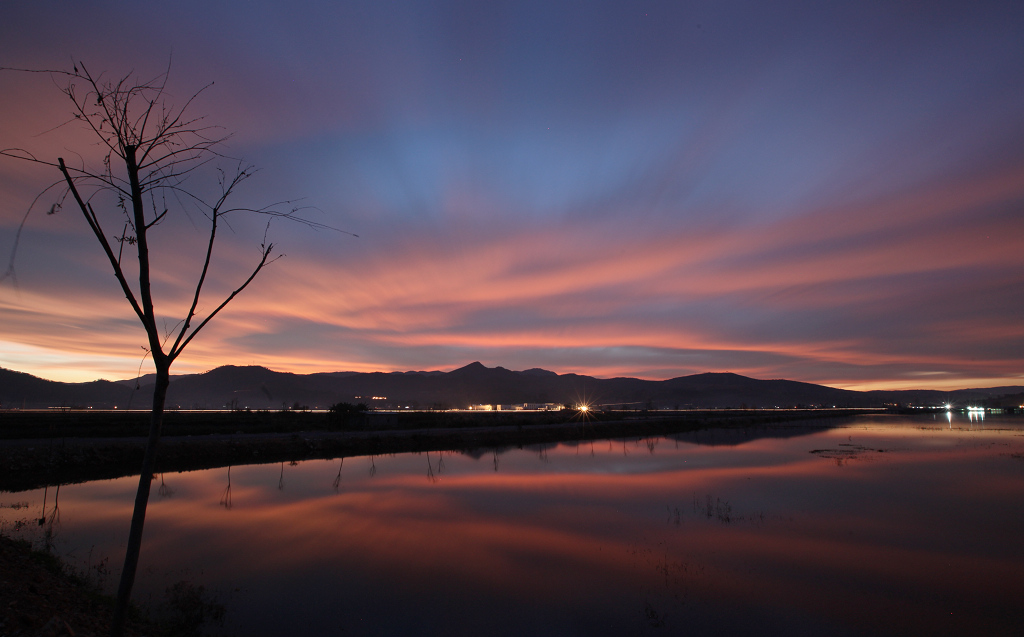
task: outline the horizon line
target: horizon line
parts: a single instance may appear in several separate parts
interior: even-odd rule
[[[559,372],[540,367],[532,367],[521,370],[515,370],[499,365],[489,367],[478,360],[446,370],[442,369],[424,370],[390,370],[364,371],[342,370],[304,372],[281,371],[264,365],[255,364],[241,365],[228,363],[211,368],[201,372],[172,373],[170,378],[205,374],[226,367],[235,367],[239,368],[254,367],[277,373],[290,374],[301,376],[342,373],[353,374],[370,374],[374,373],[391,374],[441,373],[446,374],[477,364],[487,369],[503,369],[516,373],[538,370],[552,373],[558,376],[574,375],[585,376],[599,380],[612,380],[618,378],[624,378],[649,382],[664,382],[675,379],[708,374],[729,374],[762,381],[780,380],[815,385],[834,389],[864,393],[875,391],[928,391],[949,392],[988,389],[1013,388],[1024,388],[1024,378],[1019,385],[1011,384],[984,386],[978,385],[938,389],[925,387],[868,389],[854,389],[818,382],[780,378],[760,378],[729,371],[707,371],[661,379],[656,379],[622,375],[603,377],[575,372]],[[101,378],[85,381],[66,381],[56,380],[9,368],[0,367],[12,372],[25,374],[45,381],[69,384],[84,384],[92,382],[126,382],[152,376],[155,372],[147,372],[134,377],[115,379]],[[893,381],[868,381],[861,383],[852,383],[853,387]],[[1006,383],[1010,379],[999,379]]]

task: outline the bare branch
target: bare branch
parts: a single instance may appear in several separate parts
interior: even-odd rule
[[[52,183],[48,186],[34,198],[28,207],[20,223],[16,232],[7,269],[0,277],[0,282],[10,278],[15,288],[17,288],[17,281],[15,269],[15,263],[22,232],[27,222],[29,216],[32,210],[41,197],[55,187],[63,183],[63,180]],[[58,206],[55,203],[48,214],[53,214]]]
[[[156,99],[150,99],[149,106],[144,112],[144,114],[141,118],[141,124],[138,118],[135,123],[135,126],[138,130],[145,131],[148,123],[149,117],[156,102]],[[157,93],[158,95],[162,95],[166,88],[166,83],[170,75],[171,63],[171,59],[169,59],[167,68],[160,78],[160,84]]]
[[[76,187],[75,183],[67,169],[62,158],[58,158],[59,165],[68,186],[86,220],[107,256],[112,266],[114,273],[124,292],[126,297],[133,309],[140,319],[144,319],[144,314],[135,297],[121,268],[118,258],[114,254],[103,232],[98,219],[91,207],[83,200]]]
[[[266,265],[276,260],[276,258],[268,260],[273,249],[273,244],[266,244],[262,251],[262,256],[258,264],[244,283],[235,290],[192,331],[180,344],[180,346],[173,348],[168,354],[169,360],[174,360],[185,348],[191,341],[222,309],[251,283],[262,269]]]
[[[56,167],[56,164],[46,162],[37,158],[30,152],[24,149],[16,148],[0,149],[0,155],[22,160]]]
[[[168,211],[166,208],[165,210],[157,215],[154,220],[147,224],[146,227],[147,230],[152,227],[158,224],[160,220],[164,218]]]
[[[211,226],[209,239],[206,253],[201,273],[196,285],[192,302],[185,319],[182,327],[170,351],[170,355],[173,359],[184,347],[188,341],[182,342],[185,337],[195,313],[201,294],[204,283],[209,270],[216,235],[218,216],[216,213],[211,216]]]

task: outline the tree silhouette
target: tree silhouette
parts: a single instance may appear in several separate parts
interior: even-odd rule
[[[48,194],[56,197],[48,213],[53,214],[70,202],[82,215],[107,258],[126,299],[146,332],[148,352],[156,368],[149,434],[139,482],[111,632],[115,636],[121,635],[137,567],[146,511],[160,437],[171,366],[200,331],[268,265],[279,257],[266,232],[248,276],[206,313],[199,310],[219,228],[231,216],[250,212],[268,217],[267,231],[271,218],[285,218],[312,227],[329,227],[303,218],[292,202],[282,201],[261,208],[235,207],[229,203],[239,186],[254,174],[254,167],[220,154],[219,147],[229,136],[188,111],[196,99],[208,86],[191,95],[182,106],[174,106],[166,87],[171,66],[151,80],[141,80],[130,74],[114,79],[92,74],[81,61],[74,61],[71,70],[0,69],[49,75],[70,103],[73,118],[53,130],[78,123],[91,133],[93,142],[71,165],[60,156],[54,161],[36,156],[24,149],[3,149],[1,155],[56,169],[61,177],[36,197],[33,207]],[[173,329],[162,335],[152,285],[154,272],[170,271],[171,265],[151,262],[154,235],[169,215],[197,213],[206,218],[205,255],[187,306],[163,311],[159,316],[172,318]],[[208,196],[193,184],[198,174],[215,174],[218,187]],[[121,236],[107,234],[104,225],[115,227]],[[217,160],[232,164],[228,171],[215,164]],[[13,276],[14,252],[6,276]]]

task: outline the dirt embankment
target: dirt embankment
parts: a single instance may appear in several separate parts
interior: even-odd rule
[[[453,418],[449,414],[377,415],[339,424],[329,422],[323,413],[276,422],[283,431],[251,432],[253,424],[226,414],[199,414],[192,423],[186,414],[177,414],[165,433],[158,456],[157,472],[173,472],[235,465],[410,452],[489,449],[580,440],[657,436],[704,429],[710,427],[744,429],[794,425],[827,427],[854,413],[848,410],[805,410],[801,411],[735,411],[635,414],[562,415],[558,416],[530,414],[518,417],[481,416]],[[109,422],[92,413],[87,420],[99,423],[95,428],[41,422],[37,431],[74,431],[75,436],[0,440],[0,491],[17,491],[51,485],[136,475],[142,461],[145,440],[142,436],[144,421]],[[129,436],[109,437],[109,431],[117,426]],[[182,435],[180,430],[188,428],[196,434]],[[98,431],[108,437],[86,437]],[[23,421],[17,424],[24,431],[28,425]],[[0,431],[5,419],[0,417]]]

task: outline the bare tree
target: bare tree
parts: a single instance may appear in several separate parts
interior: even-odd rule
[[[74,62],[70,71],[1,70],[42,73],[51,77],[71,104],[72,118],[57,128],[78,123],[91,133],[100,157],[90,165],[82,154],[71,166],[60,156],[53,160],[37,157],[25,149],[3,149],[1,155],[56,169],[61,176],[33,201],[33,206],[48,194],[56,198],[49,212],[54,213],[69,201],[83,216],[107,258],[126,299],[145,330],[148,350],[156,370],[149,434],[139,482],[111,632],[116,637],[122,633],[138,562],[146,511],[160,437],[171,366],[200,331],[269,264],[279,257],[264,235],[259,254],[245,279],[206,313],[200,311],[200,301],[209,273],[218,230],[230,214],[255,213],[269,217],[287,218],[314,227],[327,227],[298,216],[299,209],[286,201],[260,208],[234,207],[228,203],[240,185],[254,174],[253,167],[233,159],[230,173],[214,165],[216,161],[229,159],[218,151],[228,135],[188,111],[201,90],[176,107],[167,91],[168,69],[151,80],[139,80],[132,74],[113,79],[91,73],[82,62]],[[193,287],[189,307],[160,314],[178,320],[171,333],[161,334],[152,286],[153,273],[162,265],[150,262],[153,235],[170,214],[192,215],[197,210],[205,219],[205,257]],[[188,182],[200,171],[215,170],[219,189],[210,197]],[[120,235],[109,235],[103,225],[114,226]],[[13,254],[7,275],[13,275]]]

